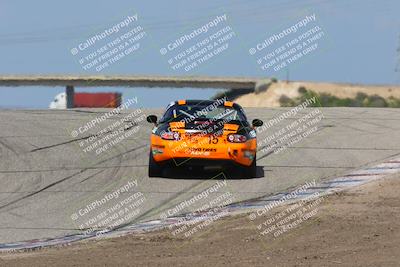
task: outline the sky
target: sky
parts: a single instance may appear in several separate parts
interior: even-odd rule
[[[274,0],[232,0],[192,1],[188,0],[152,1],[103,0],[67,1],[42,0],[36,1],[0,0],[0,75],[22,74],[133,75],[163,75],[174,76],[189,75],[256,77],[262,78],[275,77],[279,79],[375,84],[400,84],[400,73],[394,70],[399,62],[400,32],[400,1],[396,0]],[[171,101],[179,99],[198,99],[209,98],[219,91],[214,89],[130,88],[76,88],[76,92],[121,91],[126,99],[136,95],[143,107],[164,107]],[[55,95],[66,90],[61,87],[0,87],[0,108],[46,108]],[[324,32],[313,44],[317,48],[284,67],[276,70],[272,68],[262,69],[257,60],[284,45],[312,29]],[[144,38],[132,43],[140,47],[117,60],[103,69],[90,68],[80,63],[80,59],[87,57],[99,49],[135,29],[144,33]],[[210,51],[215,55],[191,68],[172,66],[183,59],[189,60],[190,48],[197,45],[197,51],[207,47],[199,41],[210,40],[213,33],[224,32],[219,37],[230,35],[231,39],[214,45]],[[303,26],[298,26],[297,31],[288,33],[274,43],[251,54],[250,49],[259,47],[266,40],[314,15],[316,19]],[[80,50],[88,39],[109,29],[136,14],[138,18],[116,32],[109,33],[90,47]],[[187,40],[177,48],[169,49],[175,41],[190,34],[224,15],[226,19]],[[71,53],[74,48],[78,48],[78,54]],[[162,48],[168,49],[166,55],[161,52]],[[168,63],[170,58],[175,58],[173,64]],[[182,58],[175,59],[180,53]]]

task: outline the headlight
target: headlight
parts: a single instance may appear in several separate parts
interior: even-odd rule
[[[161,138],[165,140],[173,140],[177,141],[180,140],[180,134],[177,132],[164,132],[162,133],[161,134]]]

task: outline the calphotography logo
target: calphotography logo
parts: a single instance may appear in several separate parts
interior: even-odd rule
[[[229,48],[231,42],[235,39],[236,35],[231,26],[226,23],[228,19],[227,14],[216,15],[212,20],[190,32],[184,34],[160,49],[160,54],[163,56],[168,57],[168,64],[174,71],[183,70],[187,72],[193,71],[213,58],[222,54]]]
[[[174,238],[187,239],[197,237],[199,237],[217,221],[229,214],[225,207],[235,202],[235,197],[231,190],[227,180],[223,180],[225,177],[222,173],[209,180],[213,183],[198,186],[198,188],[206,186],[206,187],[191,197],[175,204],[160,214],[160,219],[166,222],[172,221],[172,223],[168,223],[168,229]]]
[[[84,71],[94,70],[98,72],[102,71],[124,58],[128,56],[136,54],[139,49],[140,49],[142,40],[147,36],[147,34],[139,23],[139,17],[137,13],[132,15],[129,15],[123,20],[118,23],[107,28],[102,31],[95,34],[71,49],[71,54],[74,56],[79,57],[78,61]]]
[[[314,95],[314,97],[307,99],[299,105],[273,118],[257,129],[257,133],[267,132],[267,136],[260,140],[259,144],[261,155],[267,155],[272,153],[278,154],[290,147],[295,145],[316,132],[321,129],[321,122],[324,118],[324,115],[320,109],[314,108],[310,110],[306,110],[307,107],[317,104],[317,99]]]
[[[90,201],[86,204],[75,211],[71,216],[73,222],[82,232],[86,236],[95,236],[100,237],[104,234],[120,227],[134,220],[142,211],[143,213],[142,207],[146,200],[145,196],[142,192],[138,191],[138,181],[136,180],[130,180],[122,186],[111,192],[107,193],[100,198]]]
[[[256,61],[257,63],[263,71],[272,71],[276,72],[289,67],[293,63],[310,54],[311,54],[321,46],[321,41],[325,35],[325,33],[321,26],[317,24],[316,13],[308,15],[291,26],[279,32],[273,34],[249,49],[249,55],[257,57]]]
[[[71,136],[74,138],[80,138],[78,143],[83,152],[88,153],[94,152],[97,156],[109,150],[129,138],[136,138],[136,134],[139,132],[141,125],[145,120],[146,115],[141,108],[131,109],[127,109],[133,105],[137,105],[138,101],[137,96],[129,99],[120,106],[104,114],[89,121],[83,125],[71,131]],[[107,125],[106,122],[114,118],[119,117],[112,123]],[[126,114],[121,115],[124,110],[129,112]]]

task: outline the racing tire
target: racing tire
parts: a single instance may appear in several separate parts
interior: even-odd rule
[[[150,150],[149,157],[148,174],[149,177],[161,177],[163,172],[163,168],[155,161],[151,151]]]
[[[242,167],[242,172],[243,178],[255,178],[257,176],[257,172],[256,157],[255,157],[251,165],[250,166]]]

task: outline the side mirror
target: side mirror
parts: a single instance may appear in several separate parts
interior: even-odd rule
[[[147,121],[150,123],[156,124],[157,122],[157,116],[153,115],[149,115],[148,117],[147,115]]]
[[[263,121],[259,119],[254,119],[252,122],[252,126],[255,127],[259,127],[263,125]]]

